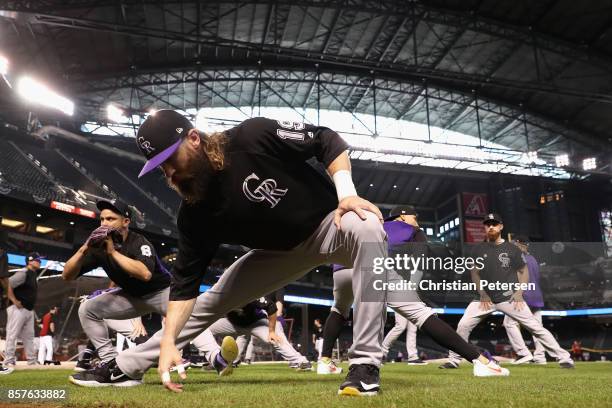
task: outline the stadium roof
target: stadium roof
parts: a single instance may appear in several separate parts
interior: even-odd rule
[[[567,153],[574,157],[598,156],[602,170],[609,171],[612,140],[609,130],[612,126],[612,45],[607,40],[611,30],[612,6],[606,1],[575,2],[570,0],[533,2],[529,0],[503,2],[490,0],[386,1],[349,0],[173,1],[93,1],[89,0],[21,2],[0,0],[0,51],[20,70],[36,73],[76,101],[76,121],[106,121],[106,104],[113,102],[130,113],[143,113],[152,108],[194,109],[205,107],[282,107],[330,109],[358,114],[365,113],[423,123],[481,138],[516,150],[551,155]]]

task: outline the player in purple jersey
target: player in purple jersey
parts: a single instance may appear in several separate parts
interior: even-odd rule
[[[474,364],[473,372],[475,376],[508,376],[510,371],[501,367],[493,360],[483,355],[472,345],[463,340],[451,327],[436,316],[430,307],[421,301],[415,291],[413,301],[394,302],[388,302],[388,306],[398,314],[404,317],[433,338],[436,342],[445,347],[455,351]],[[318,361],[317,374],[336,374],[338,369],[331,360],[331,353],[334,343],[338,337],[341,329],[348,316],[353,300],[351,281],[352,270],[334,265],[334,304],[326,321],[324,331],[324,340],[322,358]],[[390,250],[402,244],[413,243],[408,249],[412,256],[416,256],[427,251],[426,236],[418,226],[414,217],[416,213],[412,206],[399,206],[392,209],[384,224]],[[410,280],[419,279],[414,274]]]
[[[529,282],[535,286],[535,290],[527,290],[523,292],[523,299],[537,320],[541,323],[542,319],[541,310],[544,306],[543,294],[540,285],[540,267],[538,261],[528,252],[529,246],[529,239],[525,236],[518,235],[513,237],[512,241],[521,251],[523,255],[523,259],[527,265],[529,276]],[[534,336],[533,339],[535,350],[533,354],[527,347],[522,336],[519,322],[506,314],[503,323],[511,344],[518,357],[512,364],[522,364],[532,362],[536,364],[546,364],[545,349],[539,340]],[[551,354],[554,359],[557,355]]]

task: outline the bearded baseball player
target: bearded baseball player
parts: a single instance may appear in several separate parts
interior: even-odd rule
[[[351,367],[345,382],[341,384],[338,393],[342,395],[376,395],[379,389],[379,368],[382,358],[381,346],[385,315],[384,292],[362,301],[364,276],[371,273],[375,258],[387,255],[387,248],[381,213],[376,206],[358,196],[352,181],[348,146],[338,134],[328,128],[262,118],[249,119],[224,132],[206,134],[194,128],[188,119],[173,110],[161,110],[147,118],[137,132],[137,145],[147,160],[140,177],[160,166],[167,181],[184,199],[178,212],[179,250],[172,272],[171,292],[165,328],[143,344],[121,353],[105,374],[97,379],[101,382],[120,385],[115,379],[125,377],[140,381],[144,373],[157,362],[163,385],[173,391],[182,392],[182,385],[170,381],[170,369],[177,365],[180,377],[186,378],[179,351],[212,324],[232,310],[294,281],[321,264],[337,263],[354,265],[353,283],[356,303],[354,313],[354,344],[349,352]],[[211,289],[199,296],[199,288],[204,272],[221,243],[244,245],[253,249],[230,266]],[[313,157],[325,166],[334,183],[307,163]]]
[[[485,216],[483,221],[487,242],[478,245],[472,252],[472,257],[480,257],[484,260],[483,269],[471,269],[471,279],[478,286],[480,300],[471,302],[466,309],[464,314],[458,324],[457,333],[467,341],[471,332],[479,323],[496,310],[501,312],[513,319],[528,330],[541,344],[545,350],[558,359],[561,368],[574,368],[574,363],[569,353],[560,346],[553,336],[532,313],[523,298],[523,292],[518,285],[516,290],[485,286],[480,288],[481,279],[491,282],[514,284],[521,283],[525,284],[529,282],[528,270],[521,252],[517,246],[502,239],[503,222],[501,216],[492,213]],[[451,351],[449,355],[449,361],[439,368],[456,369],[460,361],[459,356]]]
[[[100,211],[100,227],[96,229],[78,251],[66,262],[62,276],[66,280],[73,280],[85,273],[98,267],[102,267],[110,279],[119,287],[114,290],[106,291],[81,304],[79,308],[79,316],[83,329],[95,347],[102,364],[91,371],[84,371],[71,376],[70,381],[79,385],[96,384],[100,373],[105,373],[108,366],[118,354],[110,341],[106,319],[122,320],[135,318],[152,312],[165,315],[168,302],[170,280],[170,276],[157,257],[153,246],[144,236],[129,230],[131,211],[128,205],[120,201],[98,201],[97,206]]]
[[[387,303],[395,312],[414,324],[439,344],[458,353],[469,361],[473,363],[473,375],[478,377],[499,376],[508,376],[510,371],[498,365],[496,361],[482,354],[471,344],[462,339],[449,325],[437,317],[431,308],[421,301],[415,291],[409,293],[413,298],[409,301],[400,301],[395,299]],[[333,345],[338,337],[342,326],[347,319],[353,302],[352,282],[354,270],[335,265],[333,274],[334,286],[334,304],[325,324],[324,335],[323,355],[317,366],[317,374],[338,374],[339,370],[331,359]],[[390,250],[411,242],[416,244],[406,248],[414,255],[427,251],[425,234],[420,229],[412,217],[414,210],[411,206],[398,206],[391,211],[384,224],[384,228],[388,235]]]

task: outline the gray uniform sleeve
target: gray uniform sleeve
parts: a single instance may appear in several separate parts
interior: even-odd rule
[[[24,269],[17,271],[14,275],[9,278],[9,282],[11,286],[13,289],[18,287],[23,284],[26,280],[27,277],[26,272]]]

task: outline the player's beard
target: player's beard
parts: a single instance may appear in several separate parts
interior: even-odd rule
[[[492,231],[487,231],[487,241],[492,243],[496,242],[499,237],[501,234],[500,230],[498,233],[498,231],[490,230]]]
[[[187,162],[185,166],[186,174],[177,176],[175,182],[168,181],[169,186],[177,192],[187,203],[192,204],[200,202],[204,199],[214,172],[206,155],[203,150],[198,150],[197,152],[189,154]]]

